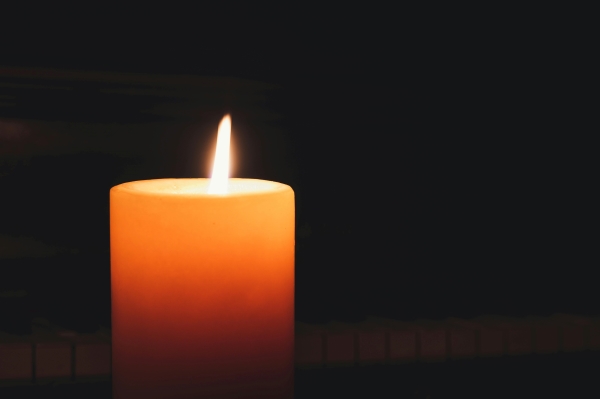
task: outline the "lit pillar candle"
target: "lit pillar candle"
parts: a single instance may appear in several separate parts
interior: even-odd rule
[[[113,395],[115,399],[130,398],[288,398],[293,396],[294,304],[294,194],[289,186],[274,182],[250,179],[228,179],[225,171],[223,185],[208,179],[164,179],[129,182],[112,188],[110,194]],[[219,137],[228,129],[225,120],[219,127]],[[215,180],[219,167],[215,165],[212,174]]]

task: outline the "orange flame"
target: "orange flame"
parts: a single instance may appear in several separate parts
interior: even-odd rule
[[[208,189],[208,194],[226,194],[228,190],[229,166],[230,139],[231,133],[231,119],[229,113],[223,117],[219,125],[216,150],[212,174]]]

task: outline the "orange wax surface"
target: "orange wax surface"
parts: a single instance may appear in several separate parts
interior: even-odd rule
[[[112,366],[114,398],[288,398],[293,396],[294,307],[294,192],[289,186],[269,181],[248,179],[229,179],[229,192],[225,194],[207,194],[209,179],[160,179],[126,183],[113,187],[110,192],[111,279],[112,297]]]

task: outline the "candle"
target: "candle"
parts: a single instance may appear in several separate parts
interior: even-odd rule
[[[227,178],[227,160],[221,159],[228,150],[228,120],[221,122],[212,179],[164,179],[129,182],[113,187],[110,193],[111,276],[112,300],[112,366],[114,398],[287,398],[293,395],[294,283],[294,193],[289,186],[271,181]]]

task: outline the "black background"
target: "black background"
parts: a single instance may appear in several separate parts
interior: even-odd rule
[[[234,176],[276,180],[293,186],[297,200],[296,318],[303,321],[359,320],[369,313],[407,319],[488,314],[545,315],[558,311],[597,314],[597,284],[593,278],[593,166],[588,144],[577,136],[590,130],[582,121],[577,63],[558,24],[551,29],[530,22],[541,15],[522,11],[509,20],[483,10],[476,19],[467,11],[436,9],[423,11],[350,8],[286,9],[258,10],[246,5],[218,10],[103,9],[73,17],[70,12],[31,13],[5,28],[0,77],[0,230],[4,251],[0,261],[5,330],[22,331],[31,316],[41,315],[85,331],[110,322],[108,189],[121,182],[146,178],[207,176],[218,121],[226,111],[232,114],[235,157]]]

